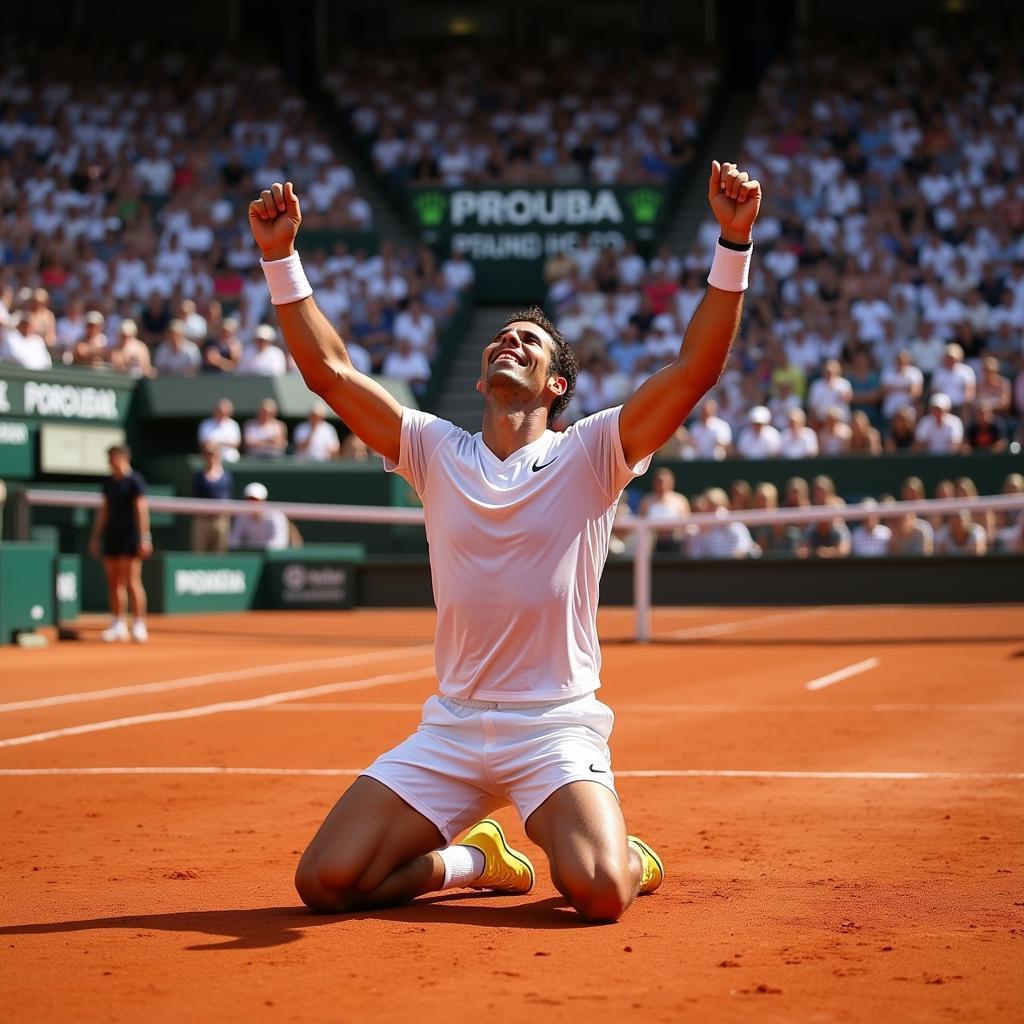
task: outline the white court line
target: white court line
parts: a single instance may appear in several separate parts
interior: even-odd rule
[[[292,711],[308,712],[315,711],[350,711],[365,712],[388,711],[420,711],[424,708],[422,703],[387,703],[365,702],[316,702],[312,703],[293,703],[271,706],[264,710],[277,712]]]
[[[683,704],[614,704],[613,711],[617,714],[624,712],[653,713],[763,713],[767,712],[820,714],[825,713],[869,712],[874,713],[944,712],[975,712],[1024,713],[1024,704],[883,704],[861,705],[856,704],[796,705],[763,704],[759,705]],[[420,711],[423,705],[418,703],[352,702],[338,701],[299,702],[270,706],[263,710],[271,712],[344,712],[348,711],[399,712]]]
[[[819,690],[851,677],[876,668],[880,663],[880,658],[872,657],[812,680],[805,684],[805,688],[810,691]]]
[[[668,638],[685,639],[697,639],[725,635],[760,625],[772,625],[820,613],[821,609],[815,608],[802,608],[791,612],[778,613],[693,627],[665,634]]]
[[[5,713],[70,704],[96,701],[132,695],[164,692],[225,682],[270,676],[283,672],[310,671],[320,669],[334,669],[415,654],[432,653],[433,645],[421,645],[414,647],[391,649],[333,658],[273,664],[206,674],[150,683],[128,685],[101,690],[57,695],[0,704],[0,713]]]
[[[405,682],[434,675],[433,666],[400,673],[392,673],[355,680],[275,693],[251,699],[223,702],[169,711],[137,715],[67,727],[0,740],[0,748],[11,747],[144,724],[188,719],[229,712],[257,709],[278,703],[334,693],[368,689]]]
[[[693,769],[687,770],[655,769],[615,771],[616,778],[671,779],[702,778],[885,781],[916,781],[935,780],[974,781],[993,780],[1024,781],[1024,772],[880,771],[722,770]],[[193,766],[143,767],[94,767],[14,768],[0,769],[0,777],[161,775],[230,776],[354,777],[361,775],[364,769],[348,768],[281,768],[259,767]]]

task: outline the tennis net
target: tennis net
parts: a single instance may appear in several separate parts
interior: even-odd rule
[[[1024,494],[972,498],[730,511],[721,505],[676,518],[630,516],[623,502],[615,522],[609,559],[603,577],[599,632],[605,642],[731,643],[1024,640]],[[337,642],[424,643],[432,638],[434,620],[422,509],[260,502],[261,510],[279,510],[312,542],[268,556],[260,584],[247,598],[250,607],[318,608],[331,617],[328,629],[319,615],[295,620],[295,627]],[[195,518],[252,516],[252,502],[151,497],[158,562],[189,554]],[[16,496],[15,532],[24,537],[53,510],[80,510],[77,533],[82,534],[81,513],[99,506],[99,495],[32,487]],[[244,554],[209,552],[194,556],[185,572],[221,572]],[[330,583],[340,564],[346,570],[344,593],[333,599]],[[187,626],[212,633],[226,626],[212,615],[208,624]],[[84,551],[84,542],[64,532],[61,545]],[[175,631],[175,617],[166,617],[166,630]]]

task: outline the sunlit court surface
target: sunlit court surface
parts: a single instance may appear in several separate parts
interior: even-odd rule
[[[11,1020],[428,1020],[490,1012],[520,1019],[767,1021],[877,1019],[1008,1021],[1020,1012],[1024,826],[1024,644],[1006,639],[964,643],[731,641],[726,613],[699,623],[717,638],[707,643],[606,643],[602,696],[616,711],[613,762],[627,821],[661,851],[668,877],[658,893],[640,899],[615,926],[584,925],[551,886],[543,856],[508,809],[497,813],[512,842],[536,860],[539,884],[526,898],[457,891],[421,898],[405,908],[319,917],[302,907],[291,884],[298,857],[330,806],[371,758],[415,729],[420,702],[435,689],[428,612],[359,611],[155,618],[150,645],[101,645],[88,622],[79,641],[0,653],[0,820],[3,824],[5,895],[0,913],[5,1000]]]

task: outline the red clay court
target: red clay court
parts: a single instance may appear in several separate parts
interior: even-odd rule
[[[549,884],[545,861],[508,810],[498,814],[514,842],[536,858],[539,885],[525,899],[452,892],[397,909],[334,917],[316,917],[300,906],[290,881],[297,858],[329,807],[365,764],[416,726],[419,703],[434,689],[427,613],[355,612],[156,619],[149,646],[102,646],[88,627],[83,642],[0,652],[0,765],[7,893],[1,917],[6,1008],[9,1021],[354,1020],[472,1019],[488,1009],[506,1020],[790,1021],[919,1020],[1009,1021],[1024,1004],[1021,946],[1024,936],[1024,642],[1003,639],[969,643],[786,643],[731,640],[732,625],[710,612],[692,628],[715,643],[605,645],[604,698],[618,713],[612,751],[628,822],[663,854],[669,876],[657,895],[639,900],[617,926],[582,925]],[[930,611],[935,634],[957,629],[957,608]],[[849,611],[851,627],[882,612]]]

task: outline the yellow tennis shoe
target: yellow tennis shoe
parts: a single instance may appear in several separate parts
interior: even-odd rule
[[[664,866],[658,854],[648,845],[644,841],[633,835],[627,835],[627,841],[639,854],[642,866],[642,873],[638,896],[652,893],[659,888],[664,879]]]
[[[492,889],[507,893],[526,894],[534,887],[535,875],[533,865],[526,856],[510,847],[498,822],[488,818],[471,827],[467,834],[461,839],[460,844],[474,847],[483,854],[485,862],[483,873],[470,888],[476,889]]]

